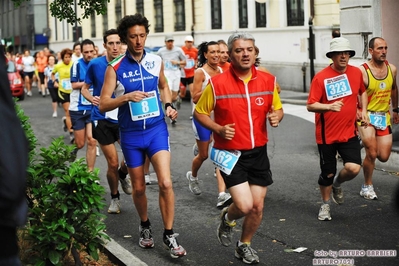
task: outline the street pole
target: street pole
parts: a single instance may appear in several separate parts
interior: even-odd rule
[[[78,33],[77,17],[77,4],[76,0],[74,0],[75,17],[75,42],[78,41],[79,36]]]
[[[310,81],[312,81],[314,76],[315,76],[314,64],[315,54],[315,43],[313,31],[313,17],[310,17],[309,20],[309,50],[310,68]]]

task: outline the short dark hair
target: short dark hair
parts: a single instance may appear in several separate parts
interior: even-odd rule
[[[83,51],[83,46],[86,45],[93,45],[93,49],[95,45],[93,41],[89,39],[86,39],[84,40],[80,43],[81,50]]]
[[[221,44],[223,44],[227,46],[227,43],[222,39],[221,39],[216,42],[220,45]]]
[[[112,28],[113,29],[110,29],[104,32],[103,39],[103,43],[106,44],[107,42],[107,37],[111,35],[115,35],[114,34],[118,35],[118,31],[116,29]]]
[[[122,42],[127,43],[127,39],[126,41],[128,30],[129,28],[136,25],[143,26],[145,27],[145,30],[148,35],[149,31],[149,23],[148,19],[139,13],[134,14],[136,15],[128,15],[121,19],[117,28],[118,33],[120,38]]]
[[[379,39],[384,40],[383,38],[379,37],[373,37],[371,40],[370,38],[369,45],[368,44],[369,48],[374,49],[375,40]]]
[[[333,29],[332,32],[332,37],[335,38],[340,37],[341,36],[340,31],[339,29]]]
[[[74,48],[79,45],[80,47],[80,42],[75,42],[73,45],[73,49],[72,50],[76,49]]]
[[[55,55],[54,54],[50,54],[47,56],[48,60],[51,56],[52,57],[56,60],[57,60]]]

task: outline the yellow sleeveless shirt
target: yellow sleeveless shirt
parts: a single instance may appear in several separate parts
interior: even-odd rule
[[[390,107],[391,94],[393,83],[393,77],[391,69],[389,65],[388,61],[384,61],[387,67],[387,73],[386,77],[382,79],[378,79],[374,77],[368,65],[366,63],[362,64],[366,71],[368,78],[367,94],[368,96],[368,105],[367,110],[377,112],[388,112]]]

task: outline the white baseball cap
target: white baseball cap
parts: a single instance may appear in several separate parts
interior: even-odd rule
[[[185,37],[185,41],[192,42],[194,41],[193,37],[190,35],[189,35]]]

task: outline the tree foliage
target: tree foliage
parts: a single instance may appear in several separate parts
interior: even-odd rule
[[[107,10],[107,4],[111,1],[109,0],[53,0],[50,4],[50,14],[54,17],[61,21],[64,20],[73,25],[76,23],[81,23],[82,19],[88,18],[94,14],[100,15],[106,14]],[[76,1],[76,6],[81,8],[83,11],[81,17],[77,17],[75,9],[75,1]],[[31,0],[12,0],[17,8],[24,2],[28,2]]]

